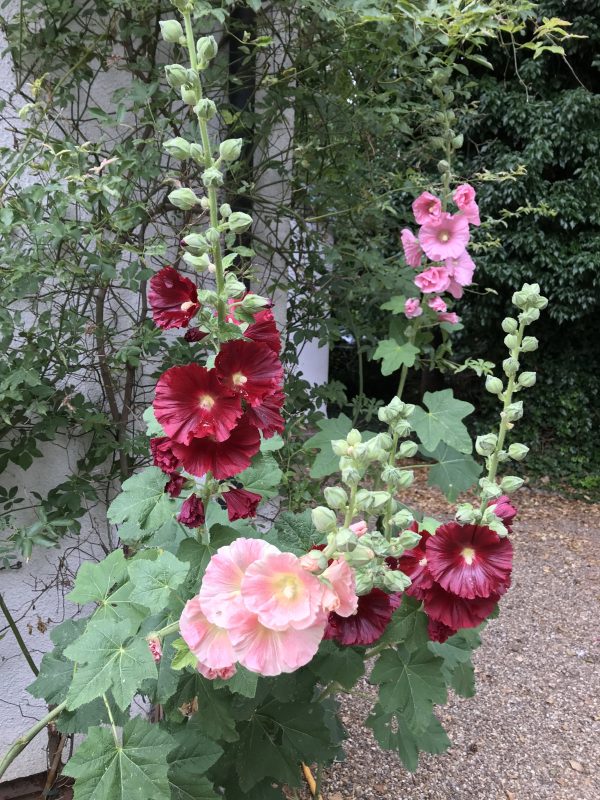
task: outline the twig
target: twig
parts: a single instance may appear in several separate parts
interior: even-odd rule
[[[49,769],[48,774],[41,797],[46,798],[49,794],[56,779],[59,767],[60,768],[62,752],[69,737],[63,734],[60,739]]]
[[[24,641],[10,612],[3,599],[2,595],[0,593],[0,607],[7,621],[28,664],[33,672],[36,676],[40,673]]]

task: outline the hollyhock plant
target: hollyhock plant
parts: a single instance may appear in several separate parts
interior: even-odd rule
[[[150,447],[153,458],[154,465],[158,467],[165,473],[170,474],[174,472],[180,465],[179,461],[172,451],[170,438],[166,437],[155,437],[150,439]]]
[[[280,387],[283,375],[283,369],[278,357],[267,344],[247,341],[235,340],[224,343],[215,361],[215,370],[222,384],[235,394],[239,395],[253,407],[260,406],[265,399]]]
[[[440,293],[445,291],[450,286],[450,274],[446,267],[431,267],[415,277],[414,282],[421,291],[426,294],[431,293]]]
[[[190,321],[201,307],[198,301],[197,288],[194,283],[171,266],[167,266],[162,269],[151,278],[149,284],[148,300],[152,309],[153,319],[157,326],[163,329],[187,327]]]
[[[434,221],[424,223],[419,230],[419,241],[426,255],[433,261],[444,261],[450,258],[457,258],[464,252],[470,237],[468,220],[464,216],[454,215],[444,212]]]
[[[439,220],[442,214],[442,207],[441,200],[430,192],[426,191],[413,201],[412,208],[416,222],[420,225]]]
[[[423,310],[421,306],[420,301],[416,298],[408,298],[405,303],[404,312],[407,318],[411,319],[419,317],[423,314]]]
[[[418,240],[409,229],[403,229],[401,232],[401,241],[406,262],[410,266],[414,268],[420,268],[424,252],[420,245]]]
[[[231,522],[240,519],[244,519],[256,516],[258,506],[262,499],[260,494],[243,489],[231,488],[222,495],[227,507],[228,517]]]
[[[269,439],[277,433],[282,434],[285,427],[285,423],[281,411],[285,401],[285,395],[281,390],[277,390],[265,397],[259,406],[249,407],[246,411],[246,417],[250,423],[260,430],[265,439]]]
[[[177,520],[182,523],[191,528],[197,528],[204,524],[205,520],[205,511],[203,501],[195,494],[191,494],[184,502],[178,515]]]

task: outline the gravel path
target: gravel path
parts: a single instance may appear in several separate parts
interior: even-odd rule
[[[362,723],[372,703],[373,687],[364,686],[343,701],[343,718],[348,728],[347,761],[329,768],[323,787],[324,800],[539,800],[600,800],[600,507],[523,489],[516,498],[522,514],[512,539],[516,550],[512,588],[502,602],[500,617],[489,625],[474,660],[477,679],[477,696],[468,700],[453,696],[439,715],[454,745],[443,756],[422,755],[418,771],[412,775],[406,772],[393,753],[382,751]],[[434,492],[421,485],[414,488],[412,500],[420,507],[439,508],[445,505]]]

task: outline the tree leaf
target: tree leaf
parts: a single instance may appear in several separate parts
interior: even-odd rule
[[[331,440],[344,439],[352,428],[352,422],[344,413],[336,418],[324,419],[317,421],[320,431],[305,442],[304,449],[317,449],[319,452],[314,461],[310,471],[310,476],[314,478],[322,478],[339,470],[339,456],[335,455],[331,447]]]
[[[428,485],[440,488],[450,502],[454,502],[461,493],[466,491],[474,485],[482,471],[482,466],[470,455],[461,453],[445,443],[441,443],[431,452],[421,446],[420,451],[424,456],[438,462],[431,466],[428,472]]]
[[[99,563],[84,562],[80,567],[76,576],[74,588],[67,596],[70,601],[82,605],[91,602],[101,603],[106,600],[112,587],[123,582],[127,576],[127,564],[122,550],[115,550]]]
[[[134,587],[130,595],[131,602],[144,606],[154,613],[162,610],[168,605],[172,591],[178,588],[185,580],[190,568],[188,563],[181,561],[168,551],[159,551],[156,560],[136,559],[129,562],[129,574]]]
[[[373,355],[374,360],[382,359],[381,369],[382,375],[387,376],[392,374],[398,370],[401,366],[405,365],[409,367],[413,366],[419,353],[419,349],[411,343],[407,342],[400,344],[394,339],[387,339],[380,341]]]
[[[115,524],[131,521],[136,522],[144,530],[153,531],[159,528],[172,517],[179,505],[164,491],[167,477],[158,467],[149,467],[128,479],[123,483],[121,492],[110,505],[107,514],[109,520]]]
[[[474,407],[469,403],[455,399],[451,389],[446,389],[435,393],[426,392],[423,399],[428,412],[417,406],[410,418],[410,422],[426,450],[433,451],[442,441],[462,453],[472,453],[472,442],[468,431],[462,420],[466,416],[474,411]]]

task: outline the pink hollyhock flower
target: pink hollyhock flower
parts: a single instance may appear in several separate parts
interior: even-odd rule
[[[197,327],[189,327],[185,334],[183,338],[186,342],[191,343],[202,341],[207,335],[208,337],[208,332],[202,331]]]
[[[442,298],[438,296],[438,297],[433,298],[428,301],[428,306],[435,311],[440,312],[446,312],[447,308],[446,304]]]
[[[418,241],[418,240],[410,230],[405,228],[401,232],[401,240],[406,262],[409,266],[416,268],[420,267],[423,255],[423,251]]]
[[[248,567],[256,561],[269,554],[279,554],[280,550],[260,539],[237,538],[232,544],[219,548],[210,561],[204,574],[199,594],[200,601],[209,621],[223,627],[228,627],[234,615],[245,612],[241,591],[243,577]]]
[[[270,309],[264,309],[254,315],[254,322],[248,326],[244,332],[244,337],[266,345],[272,349],[275,354],[279,354],[281,347],[281,338],[275,320],[273,313]]]
[[[415,199],[412,204],[412,208],[416,222],[420,225],[434,221],[440,218],[442,211],[441,200],[434,195],[428,192],[423,192],[420,196]]]
[[[410,298],[405,301],[404,310],[406,317],[410,319],[415,318],[423,314],[423,310],[420,303],[419,298]]]
[[[448,270],[451,277],[451,282],[448,290],[455,299],[460,299],[463,294],[463,287],[471,284],[475,268],[475,264],[472,259],[465,250],[458,258],[453,258],[445,260],[445,265]]]
[[[174,472],[170,474],[169,479],[165,486],[165,491],[173,498],[178,498],[187,479],[178,472]]]
[[[512,504],[509,497],[505,495],[503,495],[498,498],[489,502],[487,507],[492,508],[494,513],[503,523],[510,533],[512,529],[512,524],[518,512],[516,508]]]
[[[479,209],[475,199],[476,194],[474,188],[469,184],[460,184],[455,190],[453,194],[453,198],[456,205],[471,224],[480,225]]]
[[[303,568],[309,572],[318,572],[321,568],[321,561],[313,556],[309,553],[299,557],[300,563]]]
[[[170,265],[162,269],[150,279],[148,298],[152,311],[155,324],[162,329],[178,328],[187,326],[200,307],[197,294],[197,288],[193,282],[181,274]]]
[[[449,258],[457,258],[465,249],[470,237],[468,220],[463,216],[450,214],[445,211],[437,220],[423,224],[419,232],[419,241],[427,256],[434,261],[443,261]]]
[[[438,267],[431,267],[418,275],[414,278],[414,282],[423,293],[440,293],[445,291],[448,287],[450,283],[450,275],[448,271],[444,266]]]
[[[160,662],[162,655],[162,649],[160,639],[157,637],[153,637],[148,640],[148,646],[152,656],[155,662]]]
[[[195,476],[200,477],[210,471],[217,480],[227,479],[236,475],[249,467],[253,456],[260,450],[260,435],[258,429],[250,423],[245,414],[233,429],[227,441],[219,441],[211,436],[200,438],[193,438],[188,445],[174,443],[173,450],[183,465],[186,471]]]
[[[347,617],[342,617],[334,612],[329,615],[325,635],[325,639],[335,639],[342,644],[347,646],[360,645],[369,645],[376,641],[383,633],[388,624],[397,605],[397,598],[374,587],[369,594],[358,596],[357,614]]]
[[[173,453],[171,447],[171,440],[167,437],[155,437],[150,439],[150,448],[153,459],[153,464],[161,469],[164,473],[171,474],[181,465],[179,461]]]
[[[227,507],[229,521],[233,521],[256,516],[257,508],[263,497],[259,494],[243,489],[232,488],[222,495]]]
[[[358,598],[356,594],[355,575],[344,557],[333,561],[322,573],[321,578],[327,581],[323,589],[322,608],[328,612],[334,612],[341,617],[347,617],[356,613],[358,605]]]
[[[153,405],[156,417],[169,437],[175,442],[187,445],[196,437],[213,436],[219,443],[228,439],[243,411],[238,397],[219,382],[217,372],[193,363],[183,366],[172,367],[161,376],[157,384],[155,398]]]
[[[349,529],[353,531],[358,538],[364,535],[368,532],[368,525],[364,520],[360,520],[356,522],[349,525]]]
[[[456,324],[460,321],[460,317],[454,312],[446,312],[438,314],[438,322],[446,322],[450,324]]]
[[[502,593],[510,578],[512,567],[512,546],[508,538],[502,538],[489,528],[476,525],[461,525],[455,522],[451,522],[437,528],[436,535],[428,538],[426,545],[427,562],[430,573],[443,589],[465,599],[486,598],[493,594]]]
[[[413,522],[408,529],[420,533],[421,539],[417,546],[407,551],[399,558],[387,557],[386,562],[390,568],[399,570],[408,576],[411,580],[411,584],[404,592],[422,601],[426,593],[433,585],[433,579],[428,568],[426,549],[426,544],[431,535],[425,530],[419,530],[417,522]]]
[[[220,669],[213,669],[198,661],[197,666],[197,670],[206,678],[210,680],[220,679],[224,680],[228,680],[235,675],[237,669],[235,664],[231,666]]]
[[[281,411],[285,401],[285,394],[281,391],[277,390],[263,399],[262,403],[255,407],[249,407],[246,411],[246,416],[249,422],[257,427],[262,433],[263,437],[267,439],[272,437],[276,433],[283,433],[285,426],[285,422],[282,416]]]
[[[197,528],[204,524],[205,520],[205,510],[202,500],[196,494],[192,494],[184,501],[176,520],[190,528]]]
[[[215,369],[221,381],[228,389],[242,397],[252,406],[257,406],[276,390],[280,388],[283,377],[283,368],[277,355],[268,345],[249,341],[233,340],[223,344],[215,361]]]
[[[475,226],[479,226],[481,223],[479,209],[477,203],[473,202],[473,203],[467,206],[459,212],[459,215],[463,215],[469,223]]]
[[[191,651],[204,668],[215,670],[231,669],[235,664],[237,657],[228,634],[227,630],[211,623],[203,612],[200,598],[196,596],[187,602],[182,612],[179,623],[180,633]]]
[[[303,569],[298,557],[290,553],[273,553],[266,555],[249,565],[245,572],[241,586],[242,599],[246,609],[256,615],[260,624],[272,630],[285,630],[292,628],[299,630],[313,626],[322,612],[321,603],[323,590],[320,582],[315,576]]]
[[[491,614],[501,594],[493,594],[486,598],[465,599],[444,590],[438,583],[434,583],[426,594],[424,601],[424,609],[430,618],[455,630],[466,628],[476,627]]]
[[[230,634],[239,662],[248,669],[264,676],[275,676],[280,674],[293,672],[310,662],[317,652],[324,633],[326,618],[326,614],[319,614],[312,625],[300,630],[293,628],[277,631],[263,626],[253,614],[241,614],[233,621]]]
[[[436,642],[443,643],[457,632],[456,630],[436,620],[428,619],[428,635],[430,640]]]

